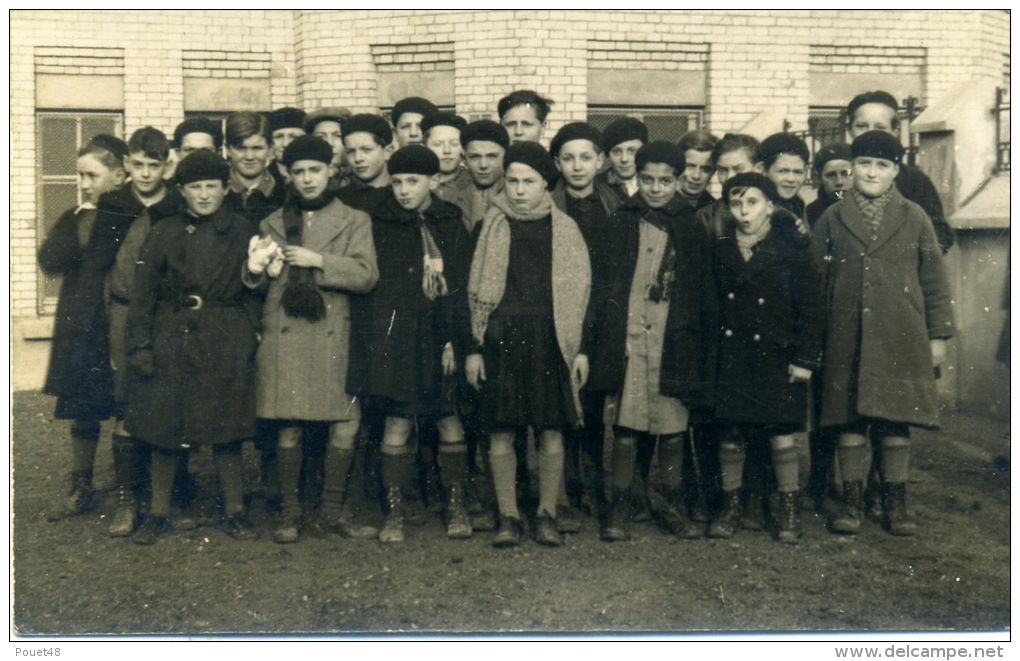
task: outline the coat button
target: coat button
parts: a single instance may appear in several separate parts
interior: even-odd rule
[[[723,334],[727,337],[732,337],[733,333],[734,332],[730,329],[726,329]]]
[[[735,298],[735,293],[731,292],[727,294],[727,298],[730,300],[734,300]]]
[[[864,309],[863,307],[862,313],[866,315],[871,313],[871,309],[869,307],[865,307]]]
[[[764,305],[765,301],[765,299],[763,298],[758,298],[757,303],[759,306]]]
[[[752,341],[758,342],[761,340],[761,336],[759,334],[755,334],[752,339],[754,340]]]

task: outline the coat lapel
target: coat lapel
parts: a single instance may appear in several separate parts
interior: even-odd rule
[[[878,250],[894,236],[904,224],[907,213],[905,201],[901,194],[894,190],[891,199],[886,206],[878,231],[877,238],[869,243],[866,252],[870,254]]]
[[[302,234],[302,246],[318,253],[335,238],[344,228],[343,219],[333,212],[337,210],[338,203],[334,200],[315,213],[314,219],[310,227],[306,226]]]
[[[852,234],[866,247],[870,242],[869,234],[860,210],[855,201],[852,195],[847,195],[841,203],[839,217],[842,223],[847,229]]]

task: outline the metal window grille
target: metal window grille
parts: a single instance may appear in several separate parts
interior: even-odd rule
[[[996,91],[996,106],[993,111],[996,119],[997,165],[997,172],[1010,172],[1010,90],[1006,87],[999,87]]]

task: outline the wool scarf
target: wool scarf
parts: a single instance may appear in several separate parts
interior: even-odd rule
[[[292,318],[303,318],[313,322],[323,319],[326,313],[324,300],[315,281],[313,269],[291,265],[288,268],[286,287],[281,297],[281,304],[285,313]],[[288,246],[301,246],[303,230],[305,224],[304,213],[321,210],[335,198],[331,191],[327,190],[322,195],[310,200],[295,194],[288,196],[288,200],[282,211],[282,215]]]
[[[546,192],[532,208],[522,213],[513,209],[505,191],[501,191],[492,201],[492,206],[484,217],[469,275],[468,296],[473,338],[482,345],[491,314],[499,306],[505,292],[511,237],[509,218],[520,221],[536,221],[552,215],[552,292],[554,324],[559,348],[568,370],[572,370],[573,362],[580,350],[584,320],[591,289],[591,269],[586,243],[575,222],[552,204],[551,196]],[[580,401],[577,387],[571,378],[574,403],[580,419]]]
[[[872,236],[876,236],[879,230],[885,209],[891,199],[893,187],[890,187],[886,192],[877,197],[871,198],[861,194],[857,189],[852,189],[852,193],[854,200],[860,211],[863,219]]]
[[[425,213],[431,205],[431,194],[416,213],[420,231],[424,264],[422,285],[423,293],[430,301],[435,301],[438,297],[448,295],[448,286],[444,274],[444,264],[443,257],[438,245],[428,227]]]
[[[748,234],[738,231],[735,232],[737,246],[745,263],[750,260],[757,244],[767,236],[771,228],[771,222],[765,222],[754,234]]]

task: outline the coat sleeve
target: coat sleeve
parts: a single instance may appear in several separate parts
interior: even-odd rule
[[[955,236],[953,230],[948,224],[939,193],[930,179],[923,171],[917,168],[911,168],[897,182],[897,186],[902,186],[901,194],[921,207],[927,215],[934,230],[938,244],[943,254],[949,251],[955,242]]]
[[[152,348],[154,338],[153,323],[162,273],[164,267],[165,225],[159,224],[150,233],[150,240],[146,240],[135,272],[126,322],[126,351],[129,356],[134,352]]]
[[[69,209],[62,214],[38,251],[38,260],[41,268],[47,275],[54,275],[63,274],[73,270],[81,264],[84,258],[84,252],[80,245],[77,234],[76,217],[73,210]]]
[[[363,212],[353,210],[349,247],[345,254],[339,255],[324,253],[322,270],[316,272],[316,284],[323,289],[334,289],[357,293],[368,293],[373,289],[379,278],[379,274],[370,218]]]
[[[824,329],[824,312],[822,298],[821,278],[811,251],[808,245],[796,246],[791,258],[791,295],[793,300],[795,348],[793,360],[794,365],[814,371],[820,369],[822,357],[822,337]]]
[[[467,297],[467,286],[474,245],[472,237],[464,226],[461,214],[457,214],[456,220],[449,223],[447,229],[448,238],[446,248],[443,255],[447,273],[448,295],[442,299],[444,321],[447,329],[447,340],[453,343],[456,356],[461,359],[473,343]]]
[[[151,223],[143,216],[133,222],[117,252],[113,266],[108,277],[109,291],[114,300],[123,304],[127,304],[131,297],[137,264],[151,229]]]
[[[920,232],[918,244],[918,274],[924,298],[925,313],[929,339],[944,339],[952,337],[955,333],[953,318],[953,305],[950,286],[944,263],[941,247],[933,225],[921,215],[919,224]]]

